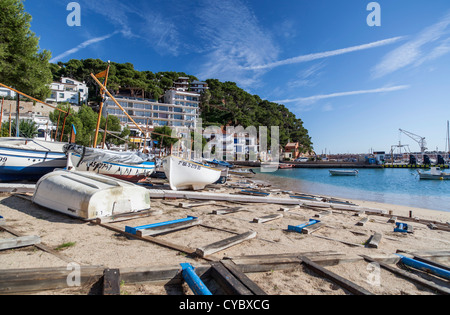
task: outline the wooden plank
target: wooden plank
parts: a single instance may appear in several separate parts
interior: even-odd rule
[[[397,217],[396,216],[392,216],[387,222],[388,223],[396,223],[397,221]]]
[[[81,287],[97,282],[102,276],[105,268],[101,266],[79,266],[79,284],[67,280],[73,280],[73,274],[76,270],[66,267],[59,267],[32,269],[0,270],[0,294],[18,294],[32,292],[40,292],[48,290],[64,289],[78,285]]]
[[[213,209],[212,214],[219,215],[224,215],[238,212],[246,210],[242,207],[234,207],[236,208],[220,209],[214,210]]]
[[[302,231],[303,234],[311,234],[315,232],[323,227],[325,227],[325,223],[321,222],[318,223],[310,226],[308,226],[303,228]]]
[[[121,222],[134,219],[150,216],[159,215],[163,213],[164,212],[160,209],[157,209],[153,210],[146,210],[141,212],[131,213],[127,213],[100,218],[95,219],[96,222],[100,224],[103,223]]]
[[[222,260],[221,263],[224,267],[228,269],[231,274],[232,274],[245,286],[255,295],[267,295],[260,287],[249,278],[230,260]]]
[[[252,295],[252,292],[246,287],[232,274],[230,272],[225,266],[218,262],[211,263],[211,269],[210,274],[223,289],[227,294],[234,295]]]
[[[282,218],[284,216],[281,214],[273,214],[271,215],[264,216],[262,217],[258,217],[253,219],[253,223],[263,223],[271,221]]]
[[[199,248],[196,249],[196,254],[201,257],[204,257],[215,253],[248,240],[252,239],[256,237],[257,233],[253,231],[250,231],[245,233],[238,235],[207,245],[203,247]]]
[[[180,203],[179,202],[178,207],[185,208],[189,209],[190,208],[198,207],[208,205],[213,205],[217,203],[214,201],[200,201],[202,202],[190,203]]]
[[[369,241],[367,243],[367,247],[372,248],[378,248],[379,246],[379,244],[382,238],[382,234],[377,232],[369,239]]]
[[[154,236],[173,232],[192,227],[198,225],[202,223],[202,220],[198,219],[195,219],[183,222],[174,223],[143,230],[138,230],[135,235],[142,236]]]
[[[321,218],[332,214],[332,212],[330,211],[325,211],[321,212],[317,214],[316,213],[314,217]]]
[[[404,278],[409,281],[419,284],[441,294],[450,295],[450,289],[438,285],[433,282],[426,280],[411,273],[396,268],[382,262],[376,260],[368,256],[361,255],[366,261],[378,263],[381,267],[395,274]]]
[[[39,236],[32,235],[34,236],[25,236],[13,238],[5,239],[0,239],[0,250],[5,250],[23,247],[30,246],[37,244],[38,244],[42,241],[41,240]]]
[[[368,217],[364,217],[366,218],[362,218],[358,223],[355,224],[359,226],[364,226],[368,221]]]
[[[321,276],[325,277],[335,283],[352,293],[358,295],[372,295],[372,293],[352,282],[330,271],[315,263],[306,257],[302,256],[304,257],[300,257],[302,264],[306,266],[309,269]]]
[[[120,270],[118,269],[106,269],[105,271],[104,269],[103,280],[103,295],[120,295]]]

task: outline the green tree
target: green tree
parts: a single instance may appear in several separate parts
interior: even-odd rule
[[[154,129],[155,134],[152,134],[152,139],[158,141],[158,147],[162,142],[162,147],[165,148],[169,148],[179,140],[176,138],[172,138],[172,130],[171,128],[167,126],[162,126],[164,127],[158,127]]]
[[[19,124],[20,136],[22,137],[29,138],[33,138],[38,135],[38,126],[34,121],[28,120],[20,120]],[[16,122],[14,118],[11,123],[11,134],[14,135],[16,134]],[[6,135],[8,135],[9,131],[9,123],[2,126],[2,129],[6,130]],[[3,130],[2,133],[3,135]]]
[[[50,95],[50,90],[48,86],[52,81],[52,74],[49,62],[51,54],[48,50],[39,51],[39,39],[30,29],[31,15],[24,11],[23,1],[19,0],[0,0],[0,82],[42,100]]]

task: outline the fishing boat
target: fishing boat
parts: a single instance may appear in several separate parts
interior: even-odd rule
[[[215,183],[221,178],[221,169],[212,168],[196,162],[187,160],[174,156],[167,156],[163,161],[162,165],[170,186],[171,190],[183,190],[187,189],[198,190],[204,189],[206,185]]]
[[[330,174],[330,175],[335,176],[355,176],[359,174],[359,171],[357,170],[329,170]]]
[[[251,169],[230,169],[229,172],[229,174],[241,176],[246,177],[253,177],[256,173]]]
[[[64,168],[67,162],[67,158],[63,148],[66,143],[50,142],[41,140],[25,138],[0,138],[0,182],[8,182],[28,180],[31,181],[36,181],[44,175],[58,168]]]
[[[280,169],[289,169],[294,167],[294,165],[292,164],[288,164],[280,163],[279,166]]]
[[[121,214],[142,211],[150,208],[150,195],[147,189],[128,182],[97,174],[88,172],[61,170],[57,170],[43,176],[37,183],[33,198],[33,202],[43,207],[75,217],[88,220]]]
[[[417,170],[419,175],[420,179],[431,180],[450,180],[450,173],[443,172],[440,168],[441,167],[431,167],[431,170],[428,172],[422,172],[419,170]]]
[[[70,144],[65,147],[68,157],[67,168],[70,170],[86,171],[109,176],[120,179],[132,182],[137,182],[150,176],[155,171],[155,162],[149,161],[152,157],[148,155],[137,152],[119,152],[107,150],[88,148],[81,146]]]

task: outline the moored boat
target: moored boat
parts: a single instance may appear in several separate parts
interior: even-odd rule
[[[68,159],[68,170],[74,169],[80,171],[86,171],[109,176],[120,179],[132,182],[137,182],[150,176],[155,171],[155,162],[148,161],[148,156],[144,154],[139,154],[135,152],[117,152],[113,151],[89,148],[75,145],[69,145],[64,149],[67,151]]]
[[[330,175],[337,176],[355,176],[359,174],[359,171],[357,170],[329,170],[330,174]]]
[[[441,167],[431,167],[431,170],[428,172],[421,172],[419,169],[418,171],[420,179],[433,180],[450,180],[450,173],[443,172],[440,168]]]
[[[205,188],[206,185],[215,183],[221,178],[221,170],[216,168],[212,168],[196,162],[185,160],[181,158],[173,156],[168,156],[163,161],[163,168],[172,190],[182,190],[186,189],[199,190]]]
[[[41,140],[25,138],[0,138],[0,182],[24,181],[22,180],[36,181],[46,174],[58,168],[65,168],[67,161],[67,157],[63,150],[65,143],[53,142],[49,142]]]
[[[33,202],[46,208],[72,216],[88,220],[131,212],[136,212],[146,210],[150,208],[150,196],[148,190],[144,188],[128,182],[119,180],[102,175],[86,172],[62,170],[58,170],[45,175],[38,181],[33,198]]]

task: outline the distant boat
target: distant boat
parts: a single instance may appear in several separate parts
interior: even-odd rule
[[[431,167],[431,170],[428,172],[421,172],[419,169],[418,171],[420,178],[420,179],[435,180],[449,180],[450,178],[450,173],[446,173],[441,170],[440,167]]]
[[[155,170],[155,162],[148,161],[148,156],[144,154],[141,155],[135,152],[120,152],[98,149],[88,148],[75,145],[67,145],[66,149],[68,157],[68,169],[74,169],[80,171],[87,171],[105,175],[132,182],[137,182],[150,176]]]
[[[107,176],[86,172],[62,170],[57,170],[44,176],[38,181],[33,198],[34,203],[52,210],[83,219],[88,220],[115,215],[146,210],[150,208],[150,196],[148,190],[144,188],[128,182],[115,179]]]
[[[252,177],[256,174],[255,173],[252,169],[230,169],[229,172],[229,174],[242,176],[247,177]]]
[[[357,170],[329,170],[330,174],[330,175],[335,176],[355,176],[359,174],[359,171]]]
[[[206,161],[206,162],[210,164],[216,165],[221,167],[225,167],[232,168],[234,165],[228,162],[224,161],[220,161],[216,159],[212,159],[214,160]]]
[[[25,138],[0,138],[0,182],[19,181],[25,180],[36,181],[46,174],[58,168],[64,168],[67,162],[67,158],[63,148],[66,143],[50,142],[41,140]]]
[[[291,164],[286,164],[280,163],[279,166],[280,169],[287,169],[292,168],[295,166]]]
[[[183,190],[187,189],[198,190],[204,189],[206,185],[215,183],[221,178],[221,169],[212,168],[196,162],[185,160],[181,158],[173,156],[167,156],[163,161],[163,168],[172,190]]]

